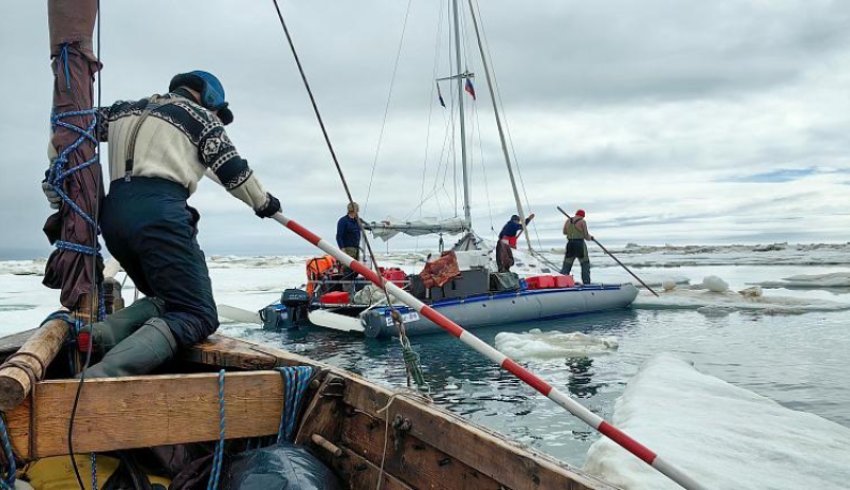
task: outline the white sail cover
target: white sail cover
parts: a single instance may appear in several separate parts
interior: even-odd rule
[[[416,220],[401,220],[389,217],[381,221],[366,222],[364,226],[366,229],[372,231],[373,235],[386,241],[400,233],[412,236],[419,236],[429,234],[445,233],[452,235],[462,233],[470,229],[469,223],[464,219],[459,217],[446,219],[428,218],[423,218]]]

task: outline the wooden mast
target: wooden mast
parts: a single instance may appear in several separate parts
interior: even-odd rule
[[[60,300],[73,316],[84,323],[96,320],[98,308],[97,283],[101,277],[102,263],[96,254],[97,244],[96,209],[102,196],[101,170],[96,155],[92,108],[94,104],[93,79],[101,66],[93,50],[93,34],[98,5],[97,0],[48,0],[51,63],[54,75],[51,149],[62,168],[51,168],[47,180],[70,201],[62,204],[58,212],[48,218],[44,229],[51,243],[57,247],[48,260],[44,281],[45,286],[62,290]],[[0,367],[0,410],[7,411],[19,405],[31,391],[33,383],[43,378],[48,367],[59,351],[68,334],[68,322],[58,319],[45,322],[25,344]]]

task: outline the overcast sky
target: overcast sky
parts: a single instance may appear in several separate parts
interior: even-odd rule
[[[562,221],[554,206],[586,209],[591,232],[609,244],[849,241],[850,232],[850,1],[659,1],[488,0],[480,11],[529,205],[537,214],[535,234],[549,245],[559,244]],[[456,211],[450,111],[438,105],[433,78],[450,75],[446,2],[410,1],[383,1],[335,2],[312,0],[281,4],[355,198],[364,206],[367,218],[434,216],[451,217]],[[102,2],[103,102],[162,94],[173,74],[194,69],[210,70],[222,79],[236,119],[227,131],[266,187],[281,198],[286,213],[329,238],[346,205],[344,195],[270,1],[144,1]],[[49,210],[38,186],[45,169],[52,82],[49,66],[46,1],[6,0],[0,8],[0,90],[5,95],[0,123],[2,206],[0,210],[0,257],[34,257],[50,253],[41,229]],[[465,25],[466,65],[474,73],[478,98],[469,114],[473,219],[477,231],[487,237],[515,211],[471,25]],[[207,181],[190,200],[202,213],[200,242],[208,253],[303,253],[309,249],[273,222],[258,220],[246,206]],[[378,143],[400,43],[401,50],[379,154]],[[456,93],[448,84],[441,89],[449,106]]]

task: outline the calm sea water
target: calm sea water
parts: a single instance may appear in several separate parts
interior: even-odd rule
[[[477,329],[474,333],[492,345],[498,332],[524,332],[536,327],[544,331],[582,332],[596,336],[616,336],[620,349],[588,358],[526,359],[521,363],[608,420],[612,416],[615,401],[643,362],[658,352],[672,352],[692,362],[702,371],[772,399],[789,408],[809,412],[850,427],[850,311],[784,315],[735,311],[723,316],[708,316],[693,310],[637,309],[586,315],[559,320]],[[582,464],[589,445],[599,436],[585,425],[447,334],[412,338],[414,348],[421,356],[423,369],[436,404],[576,466]],[[406,381],[399,343],[395,340],[372,340],[350,335],[319,331],[276,333],[226,326],[224,331],[313,357],[391,386],[404,386]],[[695,284],[707,275],[716,275],[728,281],[734,290],[744,288],[748,282],[775,280],[799,273],[816,274],[847,269],[839,267],[808,267],[803,270],[793,265],[775,266],[693,266],[670,269],[640,268],[639,274],[669,274],[688,277]],[[764,294],[810,300],[850,301],[849,289],[811,290],[767,289]],[[622,270],[602,268],[594,272],[600,280],[622,279]]]

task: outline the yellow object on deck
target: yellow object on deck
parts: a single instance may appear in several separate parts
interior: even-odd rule
[[[36,490],[60,490],[79,487],[69,456],[55,456],[40,459],[28,465],[22,477]],[[96,466],[98,486],[102,486],[118,469],[120,465],[120,460],[113,457],[98,455],[96,459]],[[89,454],[75,454],[74,459],[82,477],[83,484],[86,490],[92,490],[91,473],[91,462]],[[146,475],[150,483],[155,490],[168,488],[170,481],[166,478],[150,475]]]

